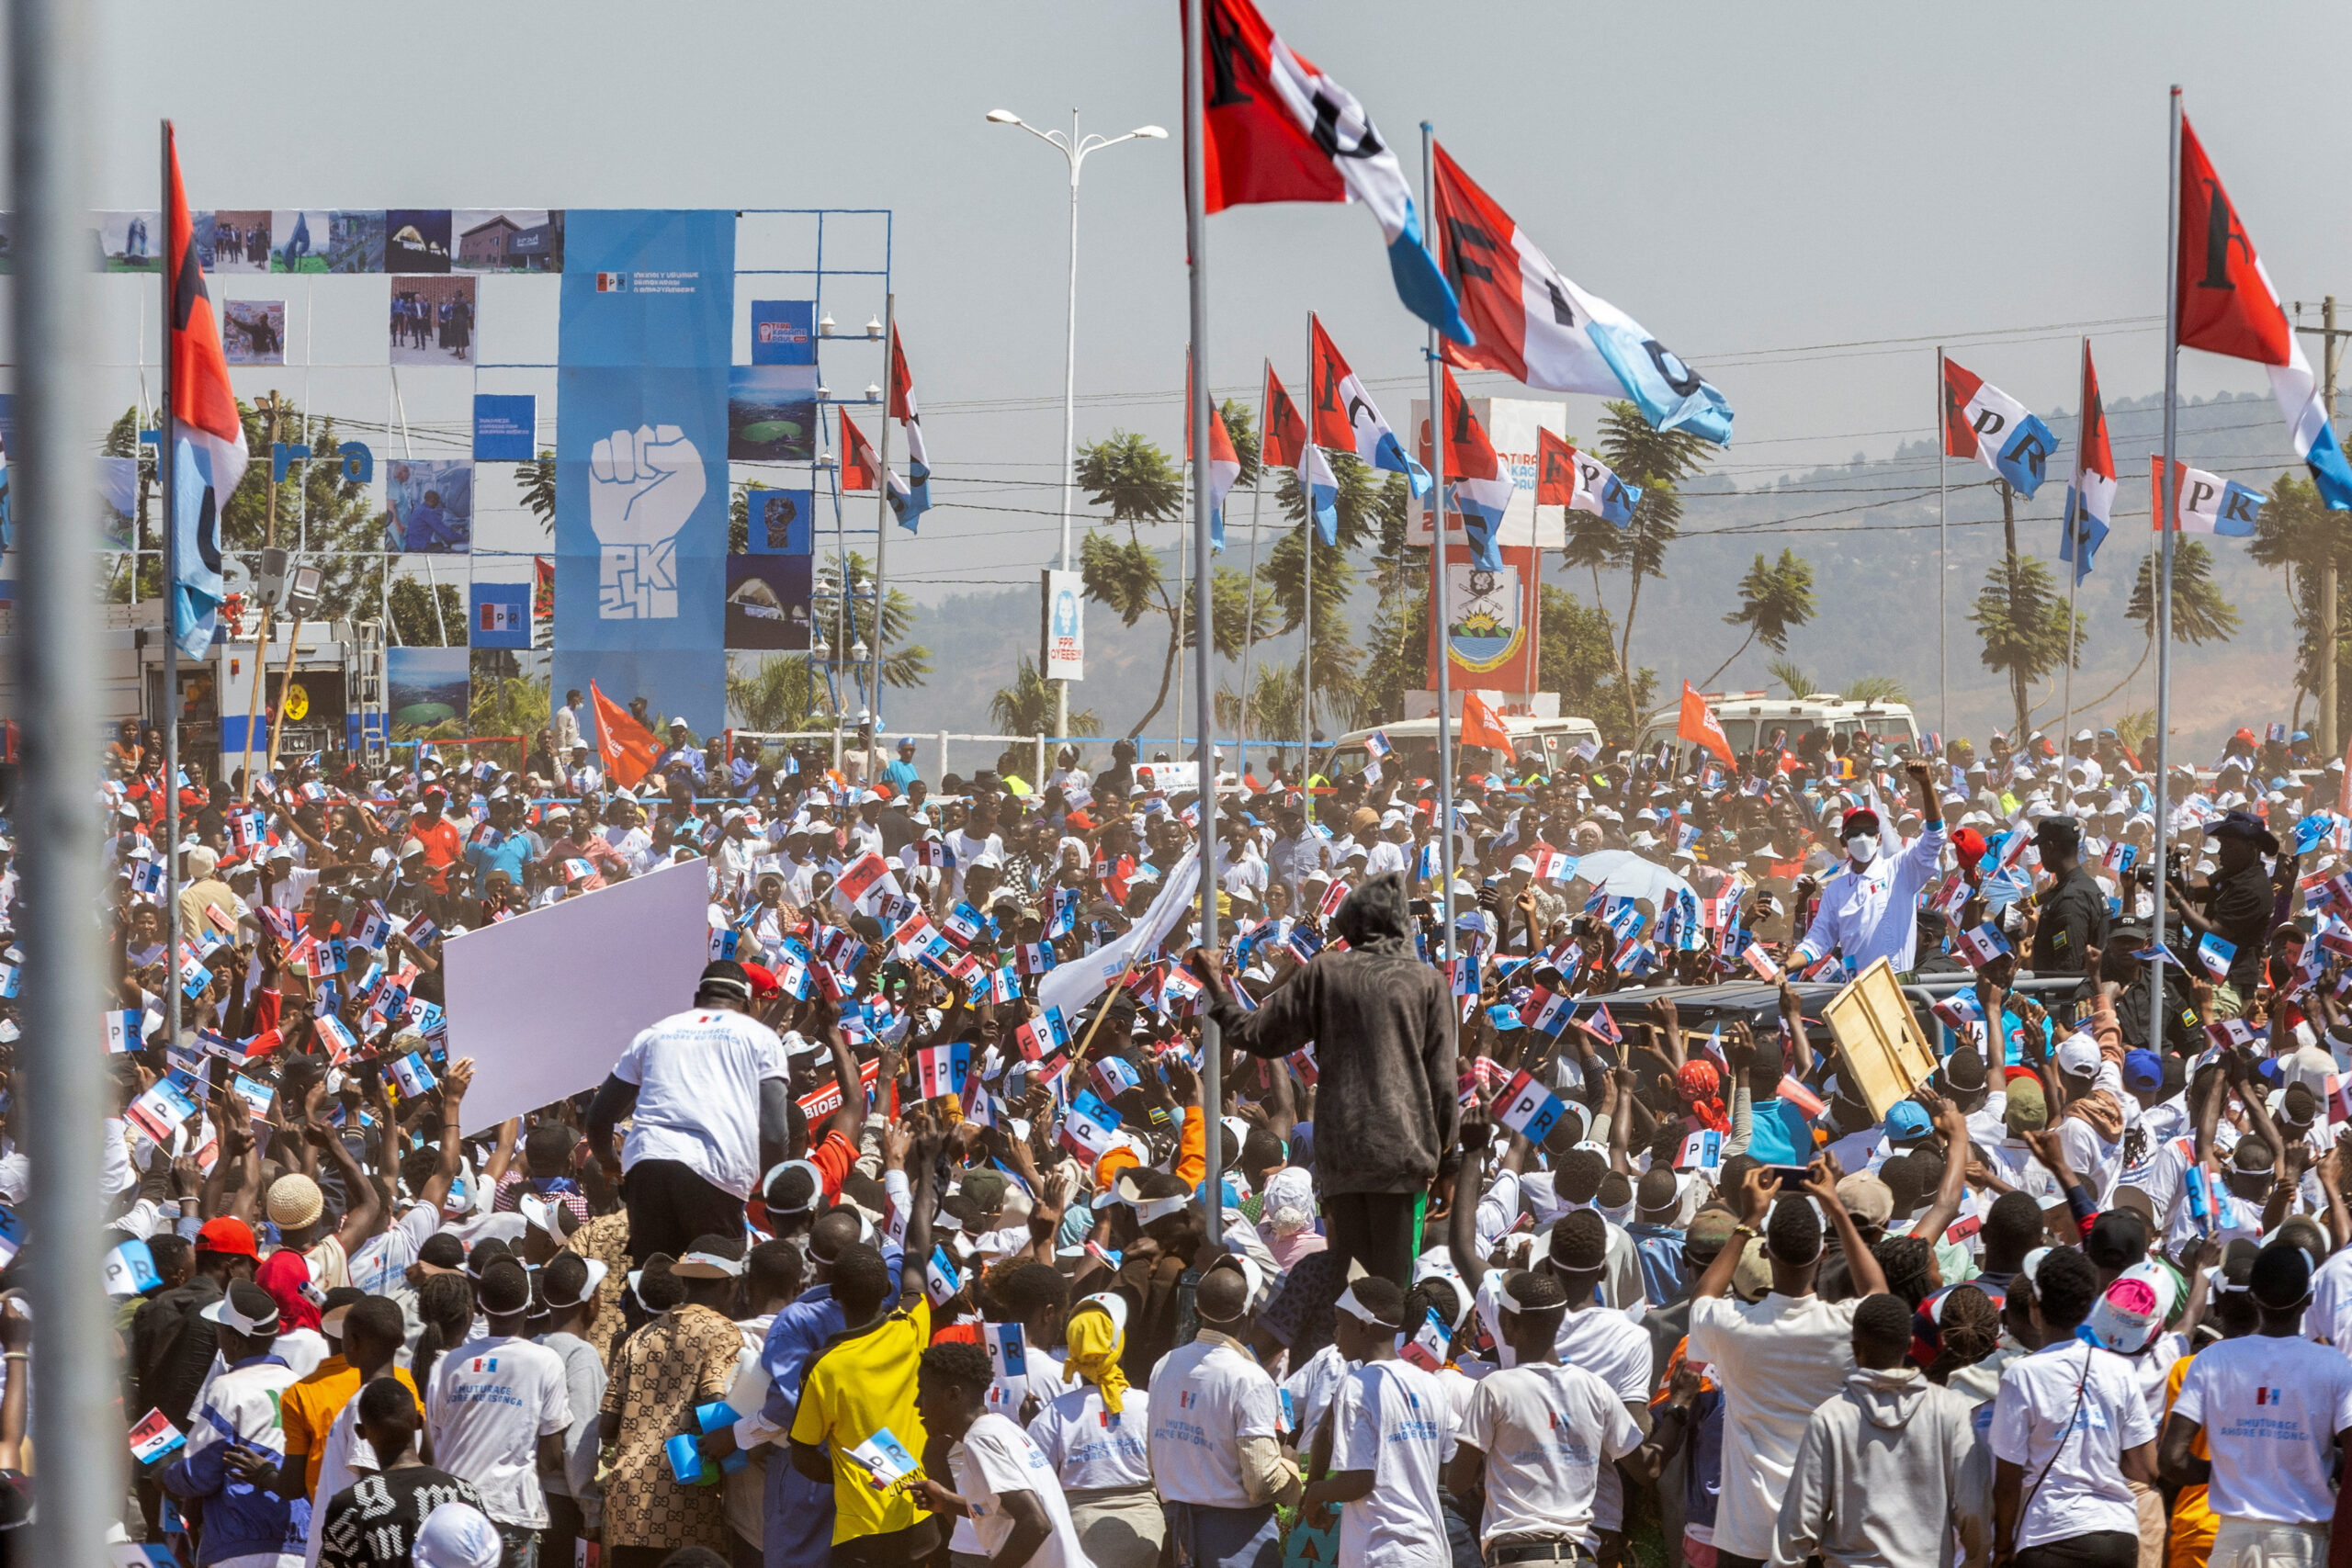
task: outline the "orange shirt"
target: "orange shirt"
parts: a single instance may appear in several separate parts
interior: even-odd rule
[[[409,832],[424,848],[429,880],[436,892],[447,893],[447,869],[462,860],[463,840],[457,827],[446,816],[428,825],[412,823]]]
[[[280,1396],[280,1413],[288,1453],[303,1452],[306,1456],[304,1491],[315,1496],[327,1437],[333,1423],[345,1405],[359,1393],[362,1383],[360,1372],[339,1355],[327,1358],[312,1373],[285,1389]],[[396,1368],[390,1373],[414,1395],[417,1392],[408,1370]]]

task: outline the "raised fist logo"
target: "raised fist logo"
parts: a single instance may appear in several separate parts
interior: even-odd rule
[[[638,619],[675,618],[678,614],[675,567],[676,536],[706,494],[707,479],[700,453],[677,425],[620,430],[594,443],[591,457],[590,518],[600,545],[599,618]]]

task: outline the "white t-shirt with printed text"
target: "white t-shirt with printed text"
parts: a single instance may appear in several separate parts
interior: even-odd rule
[[[2212,1462],[2208,1505],[2220,1517],[2284,1523],[2317,1523],[2332,1520],[2336,1505],[2333,1459],[2335,1435],[2352,1427],[2352,1361],[2341,1350],[2302,1338],[2255,1336],[2226,1340],[2200,1351],[2189,1363],[2173,1413],[2201,1424]]]
[[[1486,1454],[1485,1501],[1481,1544],[1512,1534],[1567,1536],[1597,1547],[1593,1528],[1597,1484],[1601,1469],[1640,1446],[1641,1433],[1614,1389],[1582,1368],[1540,1363],[1500,1370],[1476,1384],[1463,1421],[1460,1439]]]
[[[1408,1363],[1393,1359],[1360,1365],[1342,1382],[1333,1403],[1330,1471],[1371,1471],[1374,1480],[1367,1495],[1341,1505],[1339,1560],[1353,1568],[1417,1568],[1451,1560],[1440,1491],[1440,1469],[1453,1455],[1456,1439],[1450,1402],[1434,1376]]]

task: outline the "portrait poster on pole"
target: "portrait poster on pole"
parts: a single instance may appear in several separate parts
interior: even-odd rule
[[[1047,570],[1043,574],[1043,635],[1039,665],[1041,677],[1046,680],[1082,680],[1084,657],[1083,612],[1084,597],[1082,577],[1080,572]]]

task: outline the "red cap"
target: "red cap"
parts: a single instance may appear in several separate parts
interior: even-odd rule
[[[780,991],[780,986],[773,972],[764,965],[746,963],[741,965],[751,983],[755,996],[774,995]]]
[[[2241,728],[2235,733],[2233,739],[2237,741],[2241,741],[2250,745],[2256,744],[2256,738],[2251,729],[2247,728]]]
[[[1972,865],[1981,862],[1987,849],[1986,841],[1977,829],[1962,828],[1952,833],[1951,841],[1962,859],[1963,866]]]
[[[196,1250],[258,1258],[257,1249],[252,1229],[245,1222],[232,1216],[221,1216],[207,1222],[200,1229],[196,1243]]]
[[[1860,819],[1867,818],[1871,827],[1875,829],[1881,826],[1876,811],[1865,807],[1851,808],[1844,813],[1841,822],[1841,837],[1851,832]]]

